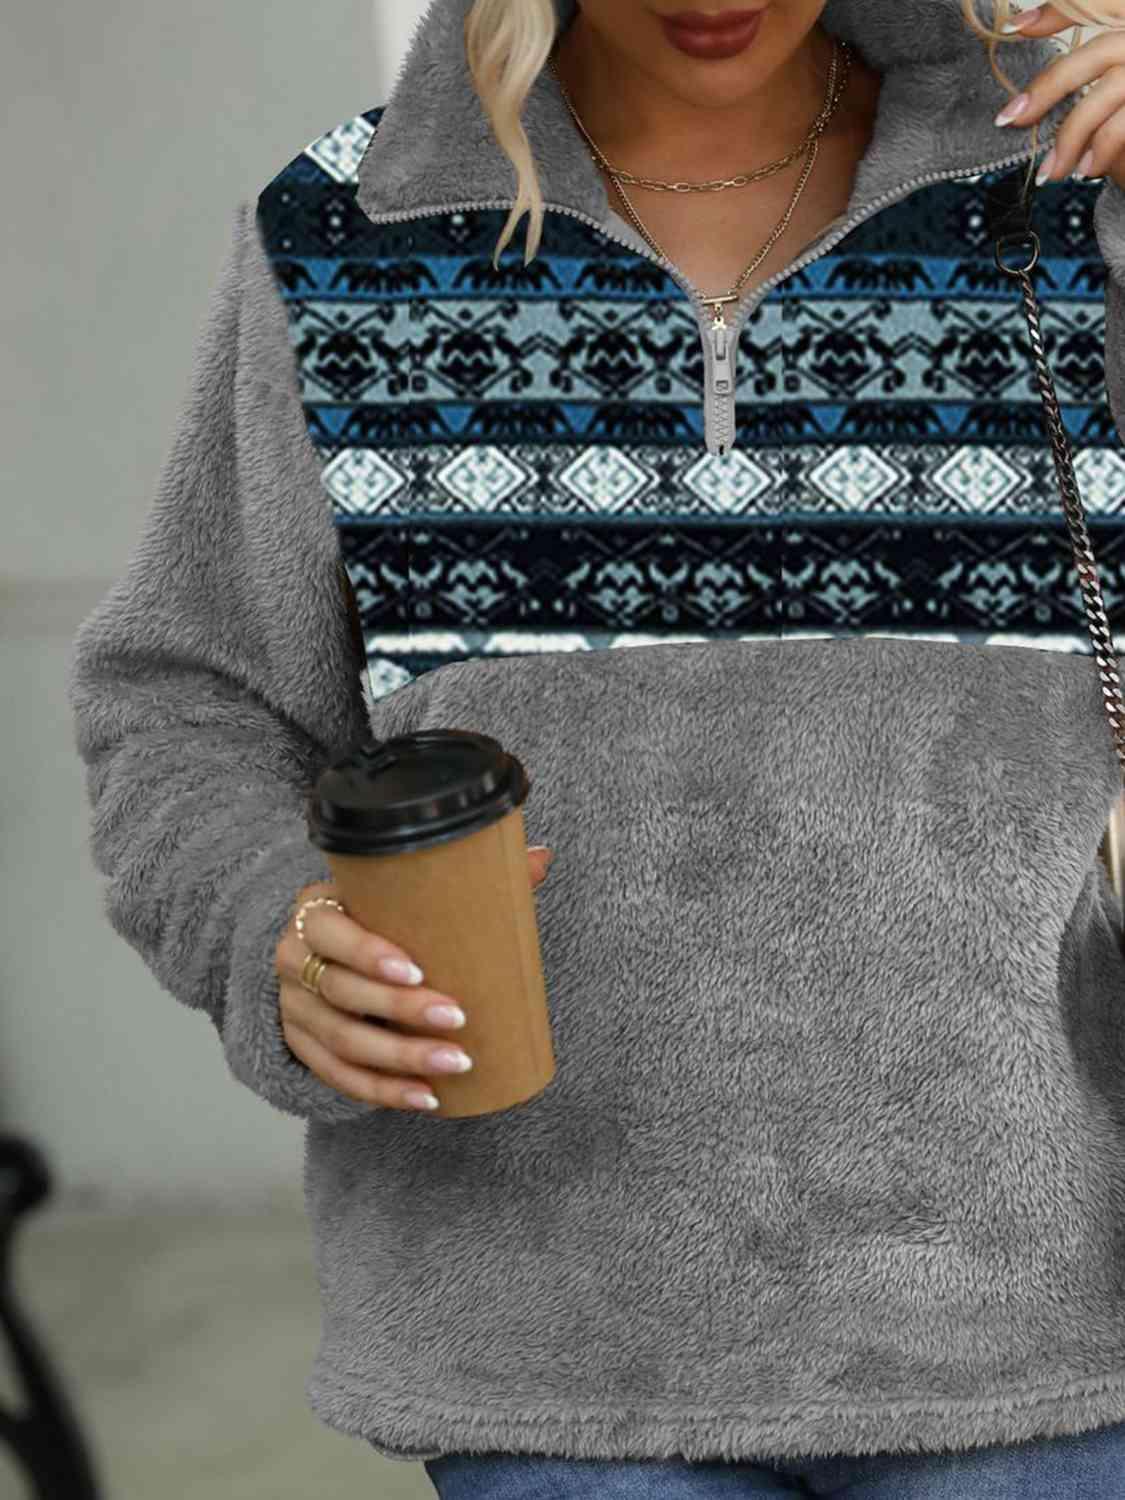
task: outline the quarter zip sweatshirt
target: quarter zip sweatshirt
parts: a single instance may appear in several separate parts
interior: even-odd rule
[[[395,1458],[490,1450],[617,1458],[744,1459],[1010,1443],[1125,1420],[1125,959],[1098,841],[1121,783],[1061,511],[1017,283],[997,269],[982,205],[988,185],[1027,166],[1028,132],[992,124],[1006,97],[954,0],[827,0],[821,23],[884,75],[875,128],[845,212],[740,305],[719,348],[699,293],[619,219],[549,72],[536,79],[524,115],[548,205],[541,252],[524,267],[522,234],[490,264],[516,185],[471,86],[462,37],[469,0],[434,0],[385,103],[352,114],[309,144],[238,208],[170,453],[127,568],[78,631],[68,685],[107,917],[170,995],[210,1018],[232,1077],[306,1126],[304,1178],[324,1324],[306,1390],[318,1417]],[[307,835],[304,798],[322,767],[361,739],[434,724],[494,733],[528,768],[527,835],[557,854],[536,900],[558,1070],[545,1092],[516,1109],[459,1121],[367,1107],[320,1081],[285,1045],[273,955],[301,887],[332,872]],[[1112,624],[1122,599],[1125,197],[1113,183],[1062,181],[1035,193],[1043,328]],[[1020,86],[1056,55],[1052,43],[1017,40],[999,55]],[[1043,151],[1075,100],[1043,122]]]

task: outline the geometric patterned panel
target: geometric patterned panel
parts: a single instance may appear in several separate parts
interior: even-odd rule
[[[361,159],[374,132],[374,127],[364,114],[342,123],[306,147],[307,156],[335,181],[343,183],[355,183]]]
[[[790,513],[1040,517],[1062,515],[1051,456],[1042,443],[946,444],[810,444],[732,451],[723,457],[688,447],[676,449],[646,444],[453,444],[438,442],[388,448],[322,449],[324,484],[339,519],[387,514],[422,516],[550,513],[569,517],[636,516],[651,519],[774,516]],[[1125,449],[1071,445],[1075,470],[1087,514],[1125,517]]]
[[[547,212],[539,255],[525,268],[519,243],[490,263],[507,209],[460,210],[374,225],[354,202],[356,167],[382,111],[373,108],[310,144],[259,195],[258,221],[286,311],[308,429],[361,613],[373,689],[385,692],[440,663],[480,653],[607,648],[659,639],[891,633],[1090,649],[1016,282],[996,267],[981,208],[990,173],[936,180],[885,206],[763,296],[741,325],[735,355],[735,443],[724,456],[706,451],[703,415],[704,349],[697,315],[683,288],[652,259],[570,214]],[[1092,229],[1097,183],[1065,181],[1038,188],[1034,205],[1041,252],[1034,273],[1046,346],[1113,627],[1125,625],[1125,457],[1104,389],[1104,267]]]
[[[369,611],[387,625],[410,622],[453,629],[702,630],[717,636],[754,630],[777,632],[793,625],[817,629],[896,629],[1069,632],[1084,619],[1071,546],[1063,522],[1030,525],[991,521],[832,519],[810,517],[748,523],[735,529],[720,522],[573,522],[542,518],[397,523],[346,531],[348,566],[361,584],[381,589],[384,607]],[[1125,531],[1116,523],[1089,523],[1108,611],[1119,613],[1125,594]]]
[[[1062,522],[792,518],[743,524],[736,532],[720,522],[638,523],[570,522],[537,518],[369,524],[340,534],[363,612],[379,632],[383,650],[417,670],[418,634],[432,637],[432,660],[456,660],[472,654],[477,642],[528,640],[518,649],[566,649],[617,639],[739,638],[888,633],[939,636],[964,640],[1049,637],[1069,649],[1090,650],[1069,537]],[[1115,521],[1089,523],[1111,625],[1125,618],[1125,530]],[[382,606],[364,608],[365,585],[374,581]]]

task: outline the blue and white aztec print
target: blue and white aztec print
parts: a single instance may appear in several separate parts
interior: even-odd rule
[[[684,290],[653,261],[570,215],[548,211],[540,255],[524,268],[521,231],[494,271],[490,261],[507,209],[430,215],[378,226],[354,203],[358,164],[383,111],[377,106],[313,141],[258,197],[258,226],[288,312],[302,401],[363,624],[372,691],[377,696],[440,664],[469,657],[703,639],[890,634],[1086,651],[1091,649],[1032,365],[1018,283],[997,269],[982,212],[982,188],[1001,173],[932,183],[868,217],[831,249],[766,294],[740,332],[735,449],[723,457],[705,451],[702,416],[703,352],[697,319]],[[1042,251],[1035,276],[1047,346],[1112,628],[1120,628],[1125,537],[1125,463],[1104,387],[1105,266],[1092,229],[1098,183],[1061,181],[1037,190],[1034,215]]]

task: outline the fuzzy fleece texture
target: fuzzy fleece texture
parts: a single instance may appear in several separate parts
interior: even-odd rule
[[[926,171],[985,164],[1027,147],[1029,132],[995,127],[994,115],[1010,96],[993,77],[980,41],[964,26],[958,0],[827,0],[820,21],[827,32],[851,43],[884,78],[873,137],[857,172],[848,215],[886,190]],[[474,91],[461,39],[471,0],[436,0],[422,18],[359,169],[358,205],[373,219],[400,210],[436,211],[452,203],[512,200],[516,173],[492,136]],[[554,78],[544,69],[531,89],[522,117],[538,167],[545,203],[571,207],[606,222],[610,209],[603,181],[576,132]],[[1018,85],[1030,80],[1059,53],[1049,39],[1026,39],[999,48],[997,61]],[[1044,153],[1069,110],[1064,103],[1046,113],[1038,136]],[[576,13],[574,0],[555,0],[561,27]],[[978,5],[982,18],[989,13],[986,3]]]
[[[124,573],[77,632],[67,687],[92,810],[91,851],[96,868],[110,879],[104,890],[105,915],[174,997],[207,1013],[219,1031],[232,1074],[286,1114],[325,1121],[356,1119],[370,1111],[322,1083],[290,1053],[281,1033],[273,955],[301,886],[332,875],[320,851],[310,845],[304,818],[304,792],[324,764],[362,736],[366,718],[361,671],[341,594],[337,539],[295,387],[286,318],[248,206],[242,205],[194,356],[189,392],[142,532]]]
[[[1119,914],[1096,851],[1121,778],[1091,659],[1052,652],[914,641],[718,642],[451,663],[372,704],[340,592],[338,547],[296,385],[286,318],[252,215],[244,204],[197,349],[187,402],[148,518],[124,574],[78,632],[68,684],[108,919],[173,997],[211,1017],[231,1073],[270,1105],[307,1121],[305,1182],[325,1324],[307,1392],[323,1420],[398,1458],[474,1449],[600,1457],[725,1459],[956,1448],[1076,1431],[1125,1418],[1125,984]],[[527,833],[558,855],[537,899],[559,1073],[542,1096],[496,1116],[451,1121],[370,1109],[324,1086],[287,1050],[272,956],[299,887],[331,872],[307,837],[303,796],[318,771],[370,725],[380,737],[439,723],[481,729],[517,750],[532,780]],[[919,172],[1001,157],[991,118],[1004,98],[951,0],[828,0],[823,22],[887,72],[876,139],[859,173],[853,207]],[[467,0],[437,0],[423,21],[359,176],[366,212],[505,196],[512,180],[469,96],[459,33]],[[541,83],[528,113],[550,200],[606,215],[601,182],[560,124],[562,103]],[[1120,428],[1125,388],[1123,195],[1107,184],[1095,220],[1108,268],[1106,387]],[[1050,60],[1045,43],[1004,52],[1017,81]]]

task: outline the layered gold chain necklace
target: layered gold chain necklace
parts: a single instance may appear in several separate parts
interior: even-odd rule
[[[816,161],[820,137],[835,114],[844,95],[850,70],[851,52],[848,44],[834,38],[825,104],[803,141],[784,157],[754,171],[731,178],[695,183],[683,181],[669,182],[636,176],[612,165],[586,130],[567,92],[552,56],[548,64],[568,109],[598,163],[612,180],[631,220],[648,244],[662,259],[671,263],[669,258],[639,216],[624,190],[624,183],[659,191],[682,192],[712,192],[743,186],[774,174],[807,151],[808,158],[785,214],[765,244],[728,293],[701,299],[713,312],[713,328],[726,327],[723,305],[738,302],[743,284],[759,266],[788,225]],[[838,60],[842,54],[843,62],[839,67]]]

